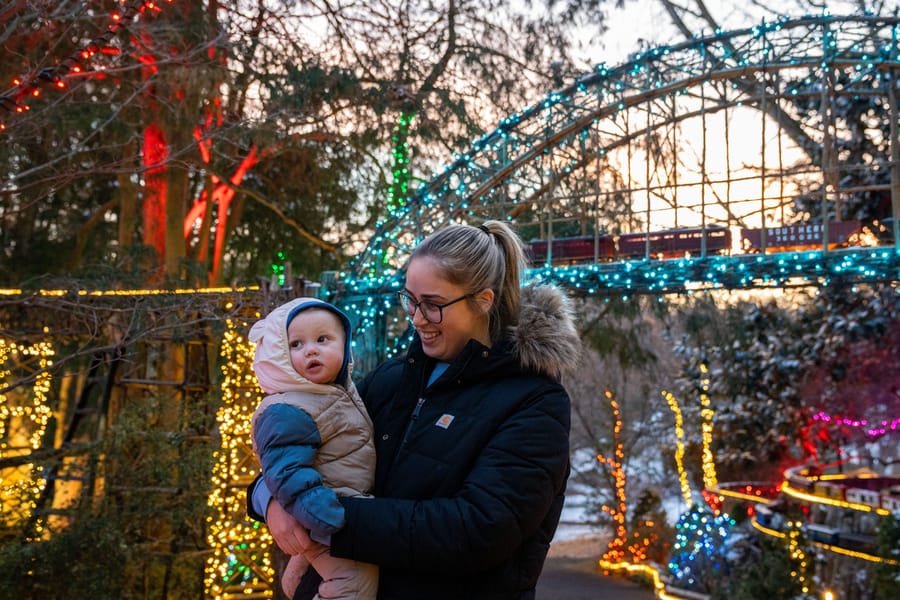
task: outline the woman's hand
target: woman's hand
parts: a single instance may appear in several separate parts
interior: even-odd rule
[[[311,547],[313,543],[309,536],[309,532],[289,513],[278,503],[278,502],[273,499],[269,504],[266,515],[266,522],[270,532],[279,548],[286,553],[292,555],[300,554]]]

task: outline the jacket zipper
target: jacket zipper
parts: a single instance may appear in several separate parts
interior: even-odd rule
[[[422,406],[425,402],[425,396],[419,398],[411,416],[410,420],[406,429],[401,443],[401,448],[406,446],[409,435],[419,416]]]

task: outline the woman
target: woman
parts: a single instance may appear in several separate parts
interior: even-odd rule
[[[410,261],[400,300],[417,332],[407,355],[386,362],[367,376],[358,388],[374,423],[377,461],[374,498],[342,498],[347,524],[330,539],[332,555],[380,565],[379,599],[531,599],[560,515],[568,470],[569,397],[559,381],[563,373],[578,364],[580,345],[568,305],[560,292],[549,286],[521,289],[519,278],[526,264],[520,240],[504,222],[490,221],[479,227],[456,225],[435,232],[418,246]],[[258,502],[254,517],[264,509],[272,535],[283,550],[296,554],[309,544],[307,533],[275,503]],[[311,598],[316,583],[307,575],[295,598]]]

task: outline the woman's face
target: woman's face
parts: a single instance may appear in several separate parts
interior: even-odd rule
[[[421,310],[417,309],[412,317],[412,322],[418,333],[427,356],[450,363],[459,354],[470,339],[475,339],[490,347],[489,322],[489,309],[493,300],[493,293],[489,290],[484,290],[472,298],[456,302],[442,309],[442,318],[440,323],[432,323],[425,319]],[[438,305],[443,305],[465,295],[468,291],[444,279],[437,263],[432,257],[415,257],[408,266],[405,290],[415,303],[426,301]]]

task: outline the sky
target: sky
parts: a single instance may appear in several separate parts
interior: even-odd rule
[[[620,9],[614,7],[614,0],[608,0],[610,6],[606,9],[609,31],[599,39],[592,50],[584,54],[584,61],[591,66],[604,61],[611,66],[627,61],[630,54],[640,50],[642,42],[651,47],[684,40],[682,36],[674,27],[660,0],[624,0],[624,6]],[[771,20],[771,14],[750,0],[706,0],[705,6],[724,30],[738,29],[758,24],[766,15]],[[785,10],[787,6],[796,5],[803,7],[791,13],[799,18],[808,14],[819,14],[819,9],[801,0],[782,0],[774,4],[778,10]],[[833,0],[826,3],[833,15],[854,13],[857,2],[842,0]],[[695,0],[676,0],[677,4],[684,6],[693,5]],[[590,34],[584,31],[581,37],[586,40],[590,38]]]

